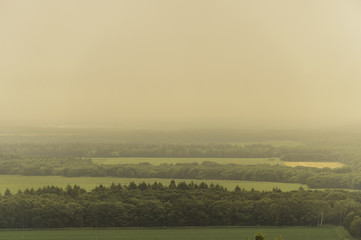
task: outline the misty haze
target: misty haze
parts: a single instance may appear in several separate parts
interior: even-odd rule
[[[221,2],[217,1],[73,1],[4,1],[0,2],[1,53],[0,58],[1,122],[6,123],[45,125],[112,125],[124,127],[203,127],[262,127],[269,128],[352,125],[360,123],[361,113],[357,110],[361,99],[360,95],[361,29],[358,24],[361,20],[359,1],[274,1],[270,2],[234,1]]]

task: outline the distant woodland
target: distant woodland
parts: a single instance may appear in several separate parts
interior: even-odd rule
[[[0,174],[33,175],[48,176],[52,175],[72,177],[82,176],[103,177],[107,176],[118,177],[163,178],[192,179],[213,179],[236,180],[265,181],[306,184],[311,188],[361,189],[361,147],[297,147],[275,147],[271,145],[257,144],[238,146],[228,144],[186,145],[169,145],[119,144],[37,144],[24,143],[20,144],[0,144]],[[98,165],[91,162],[91,157],[177,157],[208,158],[215,157],[220,158],[243,157],[253,158],[264,157],[278,157],[282,160],[289,161],[335,161],[345,163],[346,167],[333,169],[326,168],[322,169],[305,167],[290,167],[275,165],[251,165],[219,164],[208,161],[201,163],[181,164],[170,164],[152,165],[148,163],[111,165]]]

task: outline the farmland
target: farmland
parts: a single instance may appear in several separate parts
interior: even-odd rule
[[[333,169],[337,168],[341,168],[345,166],[344,164],[337,162],[283,162],[285,166],[295,167],[299,166],[306,167],[325,168],[329,168]]]
[[[68,184],[72,185],[76,184],[87,190],[91,190],[96,186],[100,184],[107,185],[116,184],[127,185],[131,182],[140,183],[144,182],[149,183],[158,182],[168,186],[172,179],[148,178],[124,178],[102,177],[71,177],[49,176],[29,176],[7,175],[0,175],[0,192],[3,193],[8,188],[11,192],[16,193],[19,189],[21,190],[34,188],[35,189],[50,185],[61,187],[65,188]],[[307,186],[298,184],[271,182],[240,181],[222,180],[206,180],[184,179],[175,179],[176,183],[183,181],[187,183],[193,182],[198,184],[202,182],[209,184],[218,184],[232,191],[237,185],[241,188],[248,190],[254,189],[261,191],[269,191],[274,188],[278,188],[284,191],[288,191],[297,190],[302,185],[306,190]]]
[[[188,163],[196,163],[200,164],[205,161],[214,162],[220,164],[235,164],[250,165],[265,164],[276,165],[278,164],[283,166],[283,162],[278,158],[93,158],[93,163],[98,164],[110,165],[123,164],[134,164],[143,163],[147,162],[153,165],[167,164]]]
[[[254,144],[262,144],[271,145],[277,147],[282,147],[286,146],[293,147],[300,146],[304,146],[304,144],[302,142],[290,140],[265,140],[261,141],[242,141],[228,142],[228,143],[233,145],[244,146]]]
[[[344,230],[338,227],[325,227],[321,228],[311,227],[244,227],[238,228],[232,227],[226,228],[174,228],[146,229],[142,228],[128,229],[101,229],[97,230],[91,229],[85,229],[45,230],[28,230],[0,231],[0,239],[13,240],[17,239],[30,240],[61,240],[65,239],[70,240],[111,240],[121,239],[164,240],[182,240],[186,239],[209,240],[242,240],[253,239],[255,234],[259,231],[263,232],[268,240],[272,240],[279,236],[284,240],[316,240],[323,239],[327,240],[338,239],[352,239]]]
[[[204,162],[213,162],[219,164],[228,164],[251,165],[257,165],[261,164],[274,165],[282,165],[292,167],[302,166],[303,167],[326,168],[330,168],[332,169],[337,168],[341,168],[346,165],[342,163],[336,162],[300,162],[286,161],[282,161],[278,158],[93,158],[92,161],[94,164],[103,165],[133,164],[146,163],[153,164],[151,165],[170,164],[196,163],[200,164]]]

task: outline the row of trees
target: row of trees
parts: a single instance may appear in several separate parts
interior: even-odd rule
[[[267,157],[266,158],[278,157],[286,161],[340,161],[349,164],[360,158],[361,154],[361,148],[357,146],[350,147],[340,146],[316,146],[275,147],[269,144],[250,144],[246,145],[218,144],[141,144],[119,143],[66,143],[42,144],[26,143],[10,144],[2,143],[0,146],[0,159],[29,158],[41,158],[98,157],[150,157],[191,158],[240,158],[244,157],[251,158]]]
[[[158,183],[150,184],[142,183],[138,184],[132,183],[126,186],[116,185],[105,187],[101,185],[89,192],[77,186],[69,186],[65,189],[54,187],[46,187],[35,190],[27,190],[13,194],[8,191],[0,198],[0,228],[30,228],[93,227],[149,227],[172,226],[240,226],[261,225],[294,226],[298,225],[307,226],[323,226],[324,224],[343,225],[355,235],[360,234],[361,224],[361,193],[331,190],[325,191],[306,191],[301,188],[297,191],[285,192],[275,189],[269,192],[247,191],[237,188],[233,191],[229,191],[218,185],[208,185],[204,183],[198,185],[193,183],[187,184],[183,182],[177,184],[173,181],[167,186]]]
[[[24,157],[28,158],[35,157],[57,158],[76,157],[176,157],[196,158],[203,157],[211,158],[222,157],[276,157],[281,155],[280,151],[276,148],[267,144],[250,144],[245,146],[226,144],[142,144],[100,143],[92,144],[88,143],[76,144],[42,144],[21,143],[17,144],[0,144],[0,158],[15,158]]]

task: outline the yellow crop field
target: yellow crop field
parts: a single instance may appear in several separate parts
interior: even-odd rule
[[[285,166],[294,167],[300,166],[305,167],[323,168],[330,168],[332,169],[337,168],[341,168],[345,166],[343,163],[335,162],[283,162]]]

